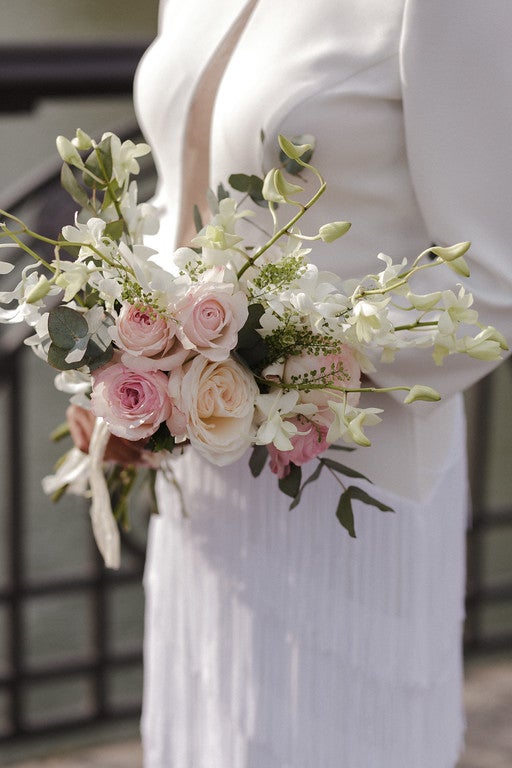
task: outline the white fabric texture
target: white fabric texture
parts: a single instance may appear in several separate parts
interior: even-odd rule
[[[174,462],[187,516],[175,486],[160,479],[161,516],[152,520],[146,574],[147,608],[143,734],[146,768],[454,768],[463,740],[461,647],[467,498],[464,419],[460,392],[490,368],[473,360],[449,360],[438,369],[424,353],[411,352],[394,366],[380,366],[376,379],[386,384],[405,380],[432,384],[446,396],[441,404],[404,406],[392,397],[378,398],[386,420],[371,433],[373,447],[351,453],[350,462],[376,482],[371,493],[394,507],[394,515],[356,505],[357,540],[349,539],[334,517],[339,488],[329,477],[309,487],[299,507],[291,512],[270,471],[254,481],[244,458],[231,467],[217,469],[190,450]],[[277,133],[316,135],[315,163],[327,175],[328,193],[309,218],[308,231],[329,220],[350,219],[354,226],[337,246],[316,247],[313,256],[319,266],[351,276],[374,270],[378,251],[409,259],[431,244],[473,240],[472,283],[484,321],[511,335],[510,137],[512,130],[509,32],[512,13],[506,0],[487,3],[404,0],[321,0],[300,8],[291,0],[259,0],[232,54],[217,91],[210,133],[211,180],[213,188],[233,172],[260,173],[276,163]],[[216,48],[245,4],[241,1],[168,0],[161,5],[160,33],[140,65],[135,90],[140,122],[157,158],[162,226],[157,244],[164,259],[170,257],[179,223],[185,126],[195,86]],[[422,287],[431,289],[430,271]]]

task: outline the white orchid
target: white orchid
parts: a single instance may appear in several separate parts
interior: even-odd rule
[[[147,155],[151,150],[148,144],[142,143],[135,144],[132,140],[127,140],[123,142],[114,134],[108,132],[103,134],[102,141],[110,136],[113,168],[113,175],[121,187],[128,181],[130,175],[135,175],[139,173],[140,167],[136,158]]]
[[[328,405],[334,416],[327,434],[327,442],[333,443],[342,438],[345,442],[353,442],[360,446],[367,447],[371,445],[370,441],[363,431],[363,427],[376,425],[382,419],[377,415],[382,413],[382,409],[375,408],[371,407],[367,408],[359,408],[351,406],[344,401],[329,401]]]

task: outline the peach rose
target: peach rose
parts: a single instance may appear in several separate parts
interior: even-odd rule
[[[171,414],[173,406],[168,394],[168,377],[160,371],[136,371],[128,368],[120,362],[100,369],[94,373],[91,400],[91,409],[95,416],[103,418],[107,424],[111,433],[129,440],[140,440],[150,437]]]
[[[288,420],[297,426],[299,433],[289,438],[294,448],[288,451],[280,451],[271,442],[267,447],[270,458],[270,468],[280,479],[290,474],[290,463],[301,466],[323,452],[329,447],[326,438],[328,430],[326,426],[310,422],[303,417],[297,417]]]
[[[361,371],[354,354],[349,346],[343,345],[340,352],[321,356],[316,356],[305,353],[287,358],[284,365],[283,376],[284,382],[292,384],[294,377],[298,377],[299,381],[305,376],[311,378],[312,371],[316,371],[315,379],[321,376],[326,377],[327,383],[339,387],[360,387]],[[312,389],[308,392],[301,390],[300,397],[301,402],[315,403],[320,409],[327,408],[327,401],[333,399],[334,390],[325,389]],[[347,397],[347,403],[355,407],[359,400],[359,393],[349,393]],[[321,373],[322,367],[326,370]]]
[[[187,416],[187,435],[192,445],[211,462],[219,466],[226,465],[240,458],[250,445],[255,404],[255,399],[259,391],[251,372],[232,358],[222,361],[211,361],[200,355],[185,365],[181,371],[172,372],[169,379],[169,390],[171,397],[178,397],[177,406]]]
[[[243,292],[234,290],[234,286],[229,283],[221,283],[205,282],[191,287],[176,306],[174,315],[178,324],[177,334],[186,349],[195,350],[208,359],[217,361],[227,359],[237,343],[239,331],[247,320],[248,314],[247,298]]]
[[[176,322],[167,319],[153,309],[142,305],[133,305],[129,303],[124,303],[115,324],[111,330],[111,336],[117,347],[125,352],[122,356],[122,362],[128,367],[141,370],[169,370],[182,364],[188,355],[188,351],[184,349],[176,336]]]

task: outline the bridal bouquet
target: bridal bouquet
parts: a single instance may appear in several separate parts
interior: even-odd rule
[[[298,224],[323,193],[327,183],[311,162],[314,141],[279,139],[283,164],[262,178],[237,174],[228,179],[239,200],[238,204],[222,187],[208,195],[212,218],[204,227],[196,210],[198,234],[189,246],[158,256],[169,261],[165,269],[155,261],[156,252],[144,244],[144,237],[158,231],[155,208],[137,200],[138,157],[149,153],[149,147],[106,134],[98,144],[80,129],[72,141],[60,136],[56,145],[63,160],[62,185],[82,209],[54,242],[33,232],[20,220],[4,211],[0,234],[33,257],[14,290],[0,293],[0,301],[15,308],[0,309],[0,322],[26,322],[35,332],[26,343],[58,372],[55,386],[71,395],[70,426],[77,445],[65,455],[54,476],[44,479],[45,491],[56,496],[64,490],[90,497],[93,532],[108,567],[119,566],[119,535],[115,518],[124,519],[127,499],[139,472],[171,471],[173,450],[195,450],[216,465],[229,465],[253,448],[249,461],[254,476],[269,462],[282,490],[298,505],[304,486],[317,479],[324,468],[337,476],[342,487],[336,516],[351,535],[355,536],[352,500],[357,499],[385,511],[390,509],[356,485],[345,485],[342,478],[364,478],[359,473],[324,454],[327,448],[350,450],[352,446],[370,446],[366,430],[381,421],[381,409],[365,406],[365,393],[405,390],[405,402],[439,400],[439,394],[421,383],[378,389],[365,379],[377,359],[388,365],[405,346],[432,347],[434,362],[440,365],[445,356],[456,352],[487,360],[500,357],[507,344],[499,332],[480,323],[470,295],[462,286],[420,295],[411,287],[416,273],[444,265],[465,276],[469,273],[464,257],[470,243],[428,248],[410,263],[395,264],[382,253],[374,274],[341,277],[320,270],[308,260],[308,241],[332,242],[349,230],[349,222],[329,222],[307,237]],[[267,208],[270,232],[250,246],[239,233],[254,214],[243,206],[245,200]],[[25,236],[54,245],[54,260],[46,261],[26,243]],[[299,182],[303,172],[318,182],[308,196]],[[316,458],[314,470],[303,480],[301,469]],[[15,267],[3,260],[0,271],[5,274]]]

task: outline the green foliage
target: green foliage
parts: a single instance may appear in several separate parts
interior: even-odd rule
[[[98,335],[90,333],[88,323],[83,314],[65,305],[60,305],[50,311],[48,321],[48,330],[51,342],[48,352],[48,363],[53,367],[59,370],[69,370],[87,367],[91,372],[105,365],[111,358],[113,354],[113,346],[102,343]],[[78,360],[68,361],[70,354],[83,349],[83,353]]]
[[[175,438],[171,434],[165,422],[162,422],[157,431],[150,437],[146,446],[145,447],[146,449],[154,452],[167,451],[172,452],[176,444]]]
[[[254,447],[249,460],[249,466],[253,477],[258,477],[263,470],[268,458],[268,451],[266,445],[256,445]]]
[[[94,189],[104,190],[111,178],[113,168],[111,150],[111,138],[109,135],[99,143],[86,159],[84,164],[86,169],[83,174],[83,180],[86,185]]]
[[[255,369],[268,357],[268,348],[264,338],[259,334],[257,329],[260,328],[260,319],[264,312],[264,308],[259,304],[251,304],[248,309],[249,313],[245,324],[239,332],[236,353],[250,368]]]
[[[384,512],[394,512],[392,508],[374,498],[357,486],[350,486],[341,494],[336,513],[336,517],[340,523],[347,531],[352,538],[356,538],[354,515],[352,505],[352,500],[357,500],[368,505],[374,506]]]
[[[77,202],[81,207],[85,209],[89,208],[89,197],[84,189],[78,182],[73,172],[68,164],[64,163],[61,170],[61,174],[60,178],[62,186],[75,202]]]
[[[293,499],[295,499],[300,490],[302,474],[301,468],[290,462],[290,471],[287,476],[279,480],[279,489],[285,494],[289,496]]]
[[[267,207],[268,203],[263,196],[263,179],[255,175],[239,174],[233,174],[229,176],[228,181],[231,187],[236,190],[247,194],[253,202],[262,207]]]

